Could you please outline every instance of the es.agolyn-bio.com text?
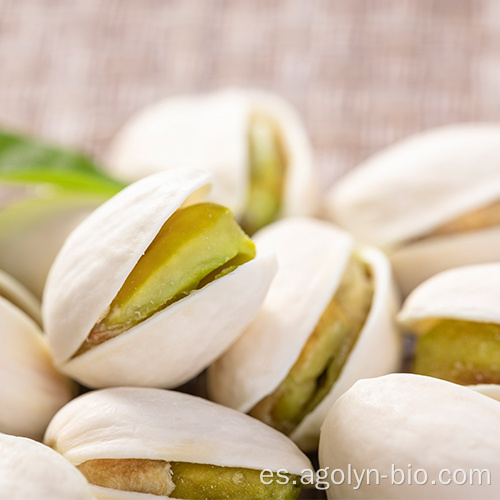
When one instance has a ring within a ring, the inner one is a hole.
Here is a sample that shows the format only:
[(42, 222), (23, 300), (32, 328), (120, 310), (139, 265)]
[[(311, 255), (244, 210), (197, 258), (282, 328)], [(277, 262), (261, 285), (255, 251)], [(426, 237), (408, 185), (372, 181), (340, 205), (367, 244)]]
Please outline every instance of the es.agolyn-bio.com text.
[(421, 468), (414, 469), (410, 464), (405, 470), (392, 464), (390, 473), (382, 474), (378, 469), (358, 469), (349, 464), (347, 470), (339, 469), (321, 468), (316, 471), (305, 469), (301, 471), (300, 477), (292, 476), (284, 468), (274, 472), (269, 469), (261, 470), (260, 479), (263, 484), (271, 484), (275, 482), (279, 484), (287, 484), (291, 481), (297, 484), (313, 486), (320, 490), (329, 489), (330, 483), (335, 485), (348, 484), (355, 490), (359, 489), (363, 484), (370, 485), (379, 485), (385, 483), (396, 486), (403, 485), (452, 485), (491, 485), (491, 475), (489, 469), (452, 469), (444, 468), (440, 470), (436, 477), (431, 477), (425, 469)]

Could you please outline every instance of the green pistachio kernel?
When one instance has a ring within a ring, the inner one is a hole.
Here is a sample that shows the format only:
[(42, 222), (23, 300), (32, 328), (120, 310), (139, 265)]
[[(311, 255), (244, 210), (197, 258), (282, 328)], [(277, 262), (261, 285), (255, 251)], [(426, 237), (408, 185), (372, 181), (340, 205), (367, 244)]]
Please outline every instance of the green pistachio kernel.
[(413, 366), (413, 371), (418, 374), (431, 376), (464, 385), (468, 385), (489, 383), (500, 384), (500, 325), (456, 320), (443, 320), (418, 338)]
[(155, 313), (215, 280), (229, 273), (255, 256), (255, 245), (239, 226), (229, 209), (212, 203), (201, 203), (179, 209), (168, 219), (126, 280), (111, 304), (105, 317), (95, 325), (84, 345), (85, 350), (125, 331), (150, 317)]
[(281, 205), (283, 186), (283, 179), (286, 161), (277, 128), (269, 119), (263, 116), (257, 115), (252, 118), (249, 129), (249, 146), (250, 182), (246, 210), (242, 221), (242, 225), (248, 233), (252, 234), (262, 227), (277, 219), (281, 209)]
[(199, 500), (226, 499), (245, 500), (260, 499), (293, 500), (297, 498), (301, 489), (301, 482), (299, 476), (281, 473), (265, 476), (265, 482), (261, 478), (261, 470), (181, 462), (168, 462), (161, 460), (139, 459), (94, 459), (83, 463), (77, 466), (91, 484), (123, 491), (145, 493), (189, 500)]
[(373, 286), (369, 272), (362, 263), (352, 258), (347, 268), (337, 292), (323, 313), (315, 329), (309, 338), (296, 362), (287, 376), (276, 390), (257, 404), (251, 411), (251, 415), (262, 420), (285, 433), (290, 433), (309, 412), (313, 411), (330, 391), (338, 377), (358, 337), (370, 309), (373, 293)]
[(280, 478), (275, 474), (271, 477), (266, 476), (265, 483), (261, 480), (261, 471), (257, 470), (233, 467), (224, 467), (202, 464), (171, 462), (171, 468), (175, 487), (171, 497), (189, 500), (205, 499), (209, 500), (224, 499), (250, 500), (257, 499), (296, 499), (301, 491), (300, 477), (287, 474), (288, 479)]

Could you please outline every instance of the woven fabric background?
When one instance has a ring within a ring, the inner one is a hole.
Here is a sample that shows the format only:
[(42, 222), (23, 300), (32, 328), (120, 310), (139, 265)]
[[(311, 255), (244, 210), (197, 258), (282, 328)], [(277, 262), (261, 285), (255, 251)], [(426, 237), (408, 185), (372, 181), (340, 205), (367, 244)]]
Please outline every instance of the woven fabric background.
[(312, 138), (323, 186), (377, 150), (410, 133), (449, 122), (500, 119), (500, 2), (496, 0), (101, 0), (0, 0), (0, 124), (78, 147), (101, 157), (112, 135), (132, 112), (147, 104), (172, 94), (198, 92), (230, 85), (255, 86), (274, 90), (287, 98), (300, 110)]

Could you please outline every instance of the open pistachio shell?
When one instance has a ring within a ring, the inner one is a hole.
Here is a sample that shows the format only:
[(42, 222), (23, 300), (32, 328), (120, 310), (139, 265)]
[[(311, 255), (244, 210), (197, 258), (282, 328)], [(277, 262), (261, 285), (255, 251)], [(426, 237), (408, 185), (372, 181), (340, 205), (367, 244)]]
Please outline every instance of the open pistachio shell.
[[(498, 498), (500, 491), (499, 484), (495, 477), (500, 467), (500, 438), (497, 429), (500, 418), (500, 403), (461, 386), (433, 378), (407, 374), (393, 374), (378, 378), (359, 381), (337, 401), (329, 413), (322, 427), (319, 452), (320, 468), (329, 467), (330, 486), (327, 490), (328, 498), (359, 499), (489, 499)], [(359, 478), (364, 471), (364, 478), (359, 482), (354, 476), (355, 469)], [(345, 480), (341, 482), (339, 470), (343, 472)], [(334, 481), (331, 481), (331, 473), (336, 470)], [(372, 470), (369, 482), (366, 476)]]
[[(402, 327), (417, 334), (420, 342), (423, 336), (433, 331), (448, 320), (454, 321), (448, 329), (446, 347), (435, 353), (430, 353), (435, 360), (433, 364), (439, 361), (436, 356), (440, 356), (442, 367), (446, 363), (455, 368), (443, 372), (443, 377), (453, 381), (464, 380), (464, 384), (480, 384), (486, 379), (499, 379), (498, 360), (488, 348), (488, 342), (497, 345), (500, 339), (500, 312), (498, 306), (500, 299), (500, 264), (479, 264), (445, 271), (434, 276), (420, 285), (410, 294), (397, 317)], [(495, 382), (489, 391), (498, 391), (499, 385)], [(432, 341), (437, 345), (443, 337), (435, 336)], [(453, 344), (458, 346), (459, 351), (452, 351)], [(436, 376), (445, 369), (441, 368), (436, 372)], [(450, 335), (456, 335), (456, 342), (453, 336), (450, 340)], [(480, 340), (474, 341), (475, 337)]]
[[(485, 217), (475, 216), (472, 222), (469, 215), (494, 205), (500, 200), (500, 179), (497, 159), (500, 153), (500, 126), (495, 124), (464, 124), (445, 127), (420, 134), (397, 143), (367, 160), (334, 186), (328, 196), (328, 205), (331, 218), (351, 231), (363, 241), (380, 246), (389, 252), (394, 262), (396, 275), (405, 294), (425, 279), (438, 272), (455, 266), (495, 261), (500, 258), (499, 248), (500, 234), (497, 213)], [(465, 216), (469, 216), (468, 224), (454, 224)]]
[(273, 256), (259, 256), (163, 309), (121, 334), (83, 353), (78, 352), (95, 325), (105, 317), (113, 300), (137, 263), (165, 223), (177, 209), (197, 202), (210, 180), (210, 174), (198, 170), (178, 169), (155, 174), (128, 187), (98, 209), (70, 235), (52, 267), (45, 291), (43, 306), (43, 317), (54, 359), (61, 370), (88, 386), (138, 385), (172, 387), (182, 384), (200, 372), (220, 355), (236, 338), (255, 315), (262, 302), (275, 271), (275, 260)]
[(31, 292), (9, 275), (1, 270), (0, 271), (0, 297), (3, 297), (27, 314), (40, 326), (42, 323), (40, 302)]
[(368, 267), (373, 280), (373, 294), (370, 307), (356, 341), (332, 388), (320, 403), (300, 421), (289, 436), (304, 449), (309, 450), (316, 448), (321, 424), (332, 403), (359, 378), (376, 376), (396, 370), (400, 361), (400, 350), (398, 336), (392, 323), (396, 302), (392, 286), (389, 263), (382, 253), (372, 248), (354, 249), (354, 242), (348, 234), (328, 223), (307, 218), (290, 218), (275, 223), (260, 231), (254, 238), (259, 252), (276, 251), (279, 269), (260, 312), (242, 336), (208, 369), (209, 393), (215, 401), (247, 413), (260, 401), (274, 391), (286, 377), (298, 359), (320, 318), (338, 289), (345, 271), (354, 252), (362, 263)]
[(21, 500), (40, 499), (63, 500), (91, 500), (95, 499), (90, 486), (84, 476), (73, 466), (58, 453), (46, 446), (26, 438), (0, 434), (0, 500)]
[(19, 435), (40, 440), (50, 420), (59, 409), (72, 398), (74, 391), (72, 383), (55, 369), (51, 360), (45, 337), (33, 320), (5, 299), (0, 296), (0, 402), (0, 432)]
[(214, 188), (209, 199), (229, 207), (239, 220), (244, 215), (249, 194), (250, 173), (249, 128), (253, 116), (262, 116), (273, 124), (279, 139), (285, 162), (280, 211), (278, 215), (310, 215), (316, 210), (317, 191), (312, 168), (312, 155), (308, 137), (299, 117), (289, 104), (279, 96), (264, 91), (228, 89), (209, 94), (194, 96), (174, 97), (152, 105), (132, 117), (117, 135), (111, 145), (107, 163), (112, 173), (125, 179), (134, 180), (157, 171), (187, 165), (206, 169), (214, 173)]
[[(200, 464), (247, 469), (277, 471), (284, 468), (289, 474), (300, 475), (303, 470), (311, 467), (310, 462), (288, 438), (249, 416), (190, 395), (158, 389), (136, 388), (113, 388), (91, 392), (79, 397), (63, 408), (53, 419), (46, 433), (45, 442), (59, 452), (74, 465), (84, 469), (83, 463), (100, 459), (133, 459)], [(102, 486), (95, 491), (108, 494), (102, 498), (149, 498), (143, 493), (131, 493), (125, 497), (123, 492), (114, 497), (113, 488), (104, 488)], [(215, 474), (212, 481), (217, 482), (218, 478)]]

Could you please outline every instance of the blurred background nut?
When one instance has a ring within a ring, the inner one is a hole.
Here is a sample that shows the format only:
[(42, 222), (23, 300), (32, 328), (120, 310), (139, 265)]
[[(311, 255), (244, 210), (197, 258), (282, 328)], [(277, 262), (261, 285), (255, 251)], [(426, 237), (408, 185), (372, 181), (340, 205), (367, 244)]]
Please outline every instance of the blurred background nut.
[(397, 277), (404, 293), (408, 293), (423, 280), (443, 270), (462, 265), (496, 261), (500, 259), (500, 172), (497, 160), (500, 154), (500, 124), (463, 124), (429, 131), (402, 141), (368, 159), (334, 186), (328, 195), (329, 211), (332, 219), (350, 230), (363, 241), (378, 245), (389, 253)]
[(401, 355), (399, 337), (393, 323), (393, 315), (397, 306), (388, 259), (378, 250), (366, 247), (356, 248), (351, 235), (326, 222), (304, 218), (288, 218), (264, 228), (254, 236), (259, 253), (277, 252), (278, 270), (259, 314), (239, 339), (208, 369), (209, 394), (215, 401), (251, 414), (287, 434), (305, 450), (311, 451), (317, 448), (320, 426), (333, 402), (358, 379), (386, 374), (398, 369)]
[(273, 93), (254, 90), (228, 89), (207, 94), (171, 98), (152, 105), (132, 116), (114, 138), (106, 162), (110, 172), (120, 178), (134, 180), (161, 170), (186, 166), (206, 169), (214, 173), (214, 185), (210, 196), (211, 200), (229, 207), (241, 222), (244, 229), (250, 234), (279, 217), (294, 215), (313, 215), (318, 204), (318, 195), (311, 148), (307, 134), (298, 114), (286, 100)]

